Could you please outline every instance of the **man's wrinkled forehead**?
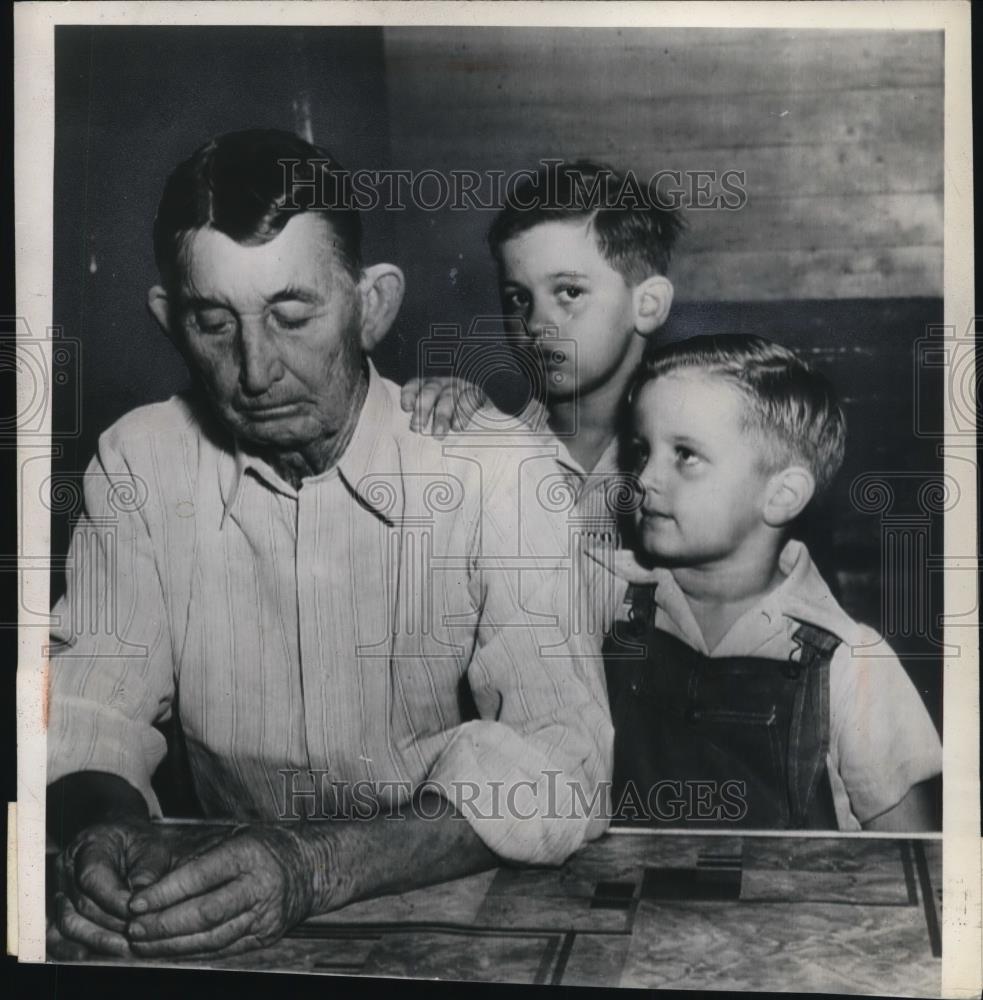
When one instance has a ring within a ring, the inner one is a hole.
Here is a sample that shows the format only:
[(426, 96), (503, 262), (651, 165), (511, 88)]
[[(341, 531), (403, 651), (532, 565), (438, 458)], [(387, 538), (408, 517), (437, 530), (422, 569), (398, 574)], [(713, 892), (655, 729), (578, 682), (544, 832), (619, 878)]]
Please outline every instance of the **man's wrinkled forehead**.
[(181, 240), (178, 257), (178, 291), (182, 298), (245, 304), (281, 297), (284, 290), (296, 290), (300, 297), (325, 302), (342, 286), (353, 284), (335, 246), (334, 234), (327, 219), (312, 213), (302, 213), (294, 218), (273, 238), (260, 242), (241, 243), (210, 226), (190, 231)]

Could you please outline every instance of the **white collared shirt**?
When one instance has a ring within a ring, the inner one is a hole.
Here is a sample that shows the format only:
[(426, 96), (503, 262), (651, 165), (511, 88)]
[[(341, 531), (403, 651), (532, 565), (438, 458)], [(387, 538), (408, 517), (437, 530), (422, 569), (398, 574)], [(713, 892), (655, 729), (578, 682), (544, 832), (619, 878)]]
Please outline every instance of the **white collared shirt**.
[[(167, 750), (155, 723), (179, 712), (200, 801), (208, 815), (258, 819), (331, 812), (330, 796), (355, 784), (403, 803), (427, 779), (453, 799), (492, 851), (520, 862), (557, 862), (605, 827), (602, 818), (569, 819), (564, 803), (578, 784), (586, 802), (611, 770), (611, 725), (596, 677), (555, 627), (556, 566), (570, 559), (565, 519), (546, 505), (521, 501), (538, 487), (512, 451), (477, 441), (437, 442), (410, 432), (394, 386), (372, 370), (366, 399), (351, 442), (335, 466), (294, 489), (260, 459), (228, 446), (182, 397), (134, 410), (105, 433), (85, 479), (86, 508), (73, 536), (67, 595), (56, 605), (54, 639), (68, 642), (51, 658), (48, 779), (85, 769), (116, 773), (142, 792), (154, 812), (159, 808), (149, 780)], [(118, 503), (120, 488), (136, 490), (137, 501)]]

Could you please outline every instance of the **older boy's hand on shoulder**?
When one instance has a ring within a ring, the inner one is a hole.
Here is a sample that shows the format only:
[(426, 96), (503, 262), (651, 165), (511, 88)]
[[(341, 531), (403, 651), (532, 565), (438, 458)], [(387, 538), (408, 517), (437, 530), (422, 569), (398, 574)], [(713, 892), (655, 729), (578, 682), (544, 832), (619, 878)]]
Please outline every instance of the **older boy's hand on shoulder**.
[(466, 380), (452, 376), (436, 376), (410, 379), (404, 386), (401, 393), (401, 404), (404, 411), (413, 413), (410, 426), (413, 431), (423, 433), (429, 426), (434, 437), (441, 440), (450, 430), (461, 431), (468, 429), (476, 412), (489, 403), (488, 398), (481, 388)]

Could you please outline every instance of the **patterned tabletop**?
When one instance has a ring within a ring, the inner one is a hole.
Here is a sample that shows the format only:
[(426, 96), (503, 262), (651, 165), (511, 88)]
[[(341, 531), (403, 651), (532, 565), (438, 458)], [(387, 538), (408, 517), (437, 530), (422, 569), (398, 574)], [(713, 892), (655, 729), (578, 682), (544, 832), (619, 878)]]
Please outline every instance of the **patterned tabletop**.
[(908, 996), (939, 996), (941, 971), (941, 840), (858, 837), (720, 836), (616, 830), (580, 851), (560, 869), (500, 869), (408, 893), (359, 903), (304, 924), (271, 948), (209, 965), (213, 967), (458, 980), (637, 987), (813, 991)]

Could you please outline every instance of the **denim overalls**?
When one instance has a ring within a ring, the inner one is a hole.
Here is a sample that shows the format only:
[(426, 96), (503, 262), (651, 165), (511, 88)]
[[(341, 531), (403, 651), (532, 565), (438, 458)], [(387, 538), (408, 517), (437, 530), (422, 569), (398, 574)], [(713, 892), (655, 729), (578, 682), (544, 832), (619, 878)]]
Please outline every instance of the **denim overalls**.
[(837, 829), (826, 763), (829, 740), (829, 663), (840, 639), (817, 626), (802, 624), (794, 634), (798, 656), (785, 661), (749, 656), (710, 658), (655, 627), (654, 584), (630, 587), (628, 621), (618, 620), (604, 645), (606, 675), (615, 736), (614, 789), (615, 818), (649, 822), (657, 826), (739, 826), (763, 829)]

